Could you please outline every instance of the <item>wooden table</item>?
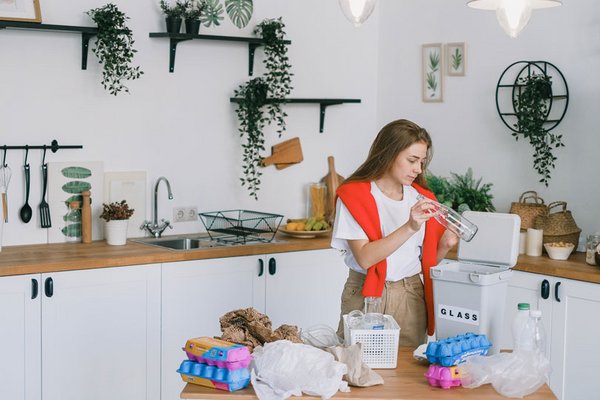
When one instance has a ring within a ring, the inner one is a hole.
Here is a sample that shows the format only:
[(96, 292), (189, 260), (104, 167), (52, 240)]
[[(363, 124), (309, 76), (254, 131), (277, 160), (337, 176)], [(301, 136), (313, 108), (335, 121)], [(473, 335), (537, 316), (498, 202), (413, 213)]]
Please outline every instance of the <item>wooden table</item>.
[[(412, 349), (406, 348), (400, 348), (398, 358), (398, 364), (396, 369), (381, 369), (375, 370), (384, 378), (385, 384), (366, 388), (360, 388), (352, 387), (349, 393), (338, 392), (333, 398), (340, 399), (376, 400), (391, 399), (395, 400), (424, 399), (443, 399), (447, 400), (464, 399), (507, 399), (500, 395), (488, 384), (475, 389), (468, 389), (460, 387), (445, 389), (431, 387), (424, 376), (428, 367), (428, 363), (414, 360), (412, 356)], [(236, 392), (226, 392), (187, 383), (180, 396), (183, 399), (209, 399), (218, 400), (222, 399), (243, 400), (257, 398), (252, 386)], [(546, 384), (536, 392), (526, 397), (526, 400), (557, 399)]]

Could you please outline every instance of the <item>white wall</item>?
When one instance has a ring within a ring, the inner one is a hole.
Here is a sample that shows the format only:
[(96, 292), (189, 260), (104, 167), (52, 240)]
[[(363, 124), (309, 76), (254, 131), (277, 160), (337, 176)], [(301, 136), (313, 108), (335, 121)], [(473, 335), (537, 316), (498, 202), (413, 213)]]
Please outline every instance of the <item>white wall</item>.
[[(142, 79), (130, 83), (131, 95), (110, 96), (99, 84), (101, 71), (90, 51), (88, 70), (80, 70), (80, 40), (78, 34), (8, 30), (0, 32), (0, 139), (0, 145), (43, 144), (55, 139), (64, 144), (83, 144), (84, 150), (62, 150), (47, 157), (49, 161), (103, 160), (106, 171), (148, 171), (147, 217), (151, 208), (151, 190), (157, 177), (165, 175), (172, 184), (175, 199), (169, 202), (161, 187), (159, 217), (172, 219), (172, 207), (196, 205), (202, 211), (242, 208), (281, 213), (289, 218), (304, 215), (306, 183), (320, 179), (327, 171), (327, 155), (335, 155), (338, 172), (346, 177), (362, 162), (378, 129), (393, 118), (409, 118), (427, 128), (434, 138), (435, 156), (431, 167), (435, 174), (463, 173), (469, 165), (486, 182), (492, 182), (497, 209), (504, 212), (524, 190), (535, 189), (548, 201), (566, 200), (584, 234), (600, 229), (597, 153), (600, 148), (599, 119), (596, 109), (600, 99), (600, 5), (594, 0), (565, 1), (563, 7), (535, 12), (529, 25), (517, 40), (508, 38), (498, 26), (493, 13), (469, 9), (459, 0), (380, 0), (372, 17), (358, 30), (344, 18), (335, 0), (256, 0), (252, 26), (266, 18), (283, 16), (289, 40), (295, 97), (335, 97), (362, 98), (362, 103), (328, 107), (324, 134), (318, 133), (318, 105), (288, 105), (288, 132), (278, 139), (274, 127), (267, 130), (267, 147), (296, 135), (301, 138), (305, 162), (284, 170), (265, 168), (258, 203), (238, 184), (241, 173), (241, 150), (233, 104), (228, 103), (234, 89), (247, 79), (247, 47), (242, 43), (196, 41), (179, 44), (174, 74), (168, 73), (168, 40), (148, 38), (148, 33), (165, 30), (157, 0), (114, 1), (129, 16), (138, 51), (136, 61), (145, 72)], [(556, 64), (567, 77), (571, 98), (568, 113), (557, 130), (564, 134), (565, 148), (558, 151), (558, 162), (548, 189), (537, 183), (538, 178), (532, 168), (530, 147), (514, 140), (497, 115), (494, 100), (496, 80), (507, 65), (521, 59), (542, 59)], [(467, 42), (467, 76), (446, 78), (443, 104), (422, 103), (420, 89), (420, 53), (423, 42)], [(14, 172), (9, 190), (10, 222), (4, 227), (4, 245), (46, 242), (46, 232), (39, 227), (38, 213), (28, 225), (19, 221), (18, 211), (24, 201), (23, 151), (9, 151), (7, 160)], [(97, 0), (43, 0), (42, 9), (44, 23), (92, 26), (84, 11), (106, 4)], [(41, 190), (39, 165), (42, 152), (30, 153), (32, 168), (31, 204), (37, 206)], [(204, 28), (204, 33), (250, 36), (251, 27), (240, 31), (226, 19), (220, 28)], [(200, 231), (203, 226), (200, 222), (176, 224), (173, 233)], [(260, 49), (255, 62), (257, 74), (262, 72)]]
[[(251, 36), (252, 27), (265, 18), (283, 17), (288, 37), (292, 42), (289, 55), (295, 76), (293, 97), (360, 98), (363, 103), (333, 106), (327, 109), (324, 134), (319, 133), (319, 104), (288, 106), (288, 131), (279, 139), (273, 127), (267, 130), (267, 157), (271, 145), (298, 135), (303, 145), (304, 163), (279, 171), (273, 167), (265, 168), (258, 202), (250, 198), (239, 182), (241, 174), (241, 149), (234, 106), (229, 101), (238, 85), (247, 80), (248, 49), (244, 43), (197, 41), (178, 44), (175, 73), (168, 73), (168, 39), (148, 38), (148, 32), (165, 31), (157, 0), (120, 0), (114, 2), (129, 16), (138, 52), (135, 60), (145, 72), (142, 78), (129, 84), (131, 94), (110, 95), (99, 85), (101, 71), (91, 50), (87, 70), (80, 70), (81, 39), (77, 34), (10, 30), (0, 31), (1, 62), (0, 67), (0, 145), (45, 144), (56, 138), (61, 144), (83, 144), (83, 150), (63, 150), (47, 156), (48, 161), (102, 160), (106, 171), (148, 171), (147, 217), (150, 217), (151, 201), (150, 191), (158, 177), (164, 175), (170, 180), (175, 198), (169, 202), (162, 186), (159, 195), (159, 217), (172, 219), (172, 207), (195, 205), (202, 211), (244, 208), (283, 214), (287, 217), (301, 217), (305, 211), (305, 187), (308, 182), (320, 180), (327, 172), (327, 155), (335, 155), (339, 174), (349, 174), (366, 152), (376, 130), (377, 15), (358, 31), (341, 14), (336, 1), (308, 0), (256, 0), (253, 21), (242, 32), (226, 18), (220, 28), (201, 28), (203, 33), (227, 35)], [(31, 223), (23, 224), (17, 216), (24, 200), (23, 151), (9, 151), (7, 161), (14, 171), (9, 190), (9, 222), (4, 229), (4, 245), (46, 242), (46, 231), (40, 228), (37, 209)], [(92, 26), (92, 22), (83, 12), (106, 3), (98, 0), (43, 0), (42, 5), (43, 23)], [(32, 168), (31, 206), (39, 205), (41, 190), (40, 169), (41, 151), (31, 151), (29, 158)], [(172, 233), (201, 231), (200, 221), (175, 224)], [(262, 50), (256, 50), (255, 75), (262, 72)]]
[[(599, 125), (600, 83), (600, 2), (593, 0), (565, 0), (562, 7), (534, 11), (529, 24), (517, 39), (511, 39), (499, 27), (494, 13), (467, 8), (466, 1), (452, 0), (383, 0), (379, 2), (380, 22), (378, 126), (400, 117), (411, 119), (427, 128), (433, 137), (435, 153), (430, 169), (437, 175), (449, 176), (450, 172), (464, 173), (471, 166), (475, 176), (493, 184), (494, 203), (499, 211), (508, 212), (511, 201), (516, 201), (521, 193), (527, 190), (536, 190), (548, 203), (559, 200), (566, 201), (583, 235), (600, 230), (600, 185), (598, 181), (598, 154), (600, 147)], [(555, 131), (562, 134), (565, 147), (555, 151), (558, 158), (548, 189), (538, 182), (539, 178), (532, 166), (532, 148), (523, 141), (516, 142), (497, 114), (495, 102), (495, 90), (498, 79), (506, 67), (518, 60), (543, 60), (551, 62), (561, 70), (569, 84), (570, 102), (565, 118)], [(439, 42), (467, 42), (466, 77), (445, 77), (444, 103), (422, 103), (421, 98), (421, 44)]]

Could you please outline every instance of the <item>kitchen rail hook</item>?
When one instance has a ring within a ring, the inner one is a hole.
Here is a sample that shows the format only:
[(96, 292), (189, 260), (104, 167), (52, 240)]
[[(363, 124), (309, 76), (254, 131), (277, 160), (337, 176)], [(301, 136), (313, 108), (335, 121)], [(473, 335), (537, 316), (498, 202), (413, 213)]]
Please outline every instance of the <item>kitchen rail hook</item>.
[(6, 163), (7, 150), (6, 145), (3, 146), (4, 152), (2, 166), (6, 168), (8, 165)]
[(29, 147), (27, 144), (25, 147), (25, 158), (24, 165), (27, 165), (28, 163), (28, 155)]
[(46, 145), (43, 145), (43, 154), (42, 165), (46, 164), (45, 163), (45, 159), (46, 155), (47, 147)]

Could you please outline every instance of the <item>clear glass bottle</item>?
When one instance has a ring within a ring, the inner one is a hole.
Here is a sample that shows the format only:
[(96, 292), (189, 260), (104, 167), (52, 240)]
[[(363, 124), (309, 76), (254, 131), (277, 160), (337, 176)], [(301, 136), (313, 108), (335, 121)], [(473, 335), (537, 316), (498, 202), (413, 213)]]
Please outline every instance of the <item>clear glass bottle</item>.
[(385, 319), (382, 312), (382, 301), (381, 297), (364, 297), (364, 305), (363, 328), (366, 329), (384, 329)]
[[(454, 233), (460, 238), (468, 243), (474, 237), (477, 232), (478, 228), (477, 226), (466, 218), (462, 216), (450, 207), (429, 199), (426, 200), (435, 207), (432, 209), (433, 216), (439, 223)], [(416, 199), (419, 200), (426, 198), (423, 195), (419, 194)]]
[(586, 247), (586, 263), (590, 265), (597, 265), (595, 259), (595, 254), (598, 250), (598, 246), (600, 245), (600, 232), (596, 232), (595, 234), (589, 235), (587, 236)]

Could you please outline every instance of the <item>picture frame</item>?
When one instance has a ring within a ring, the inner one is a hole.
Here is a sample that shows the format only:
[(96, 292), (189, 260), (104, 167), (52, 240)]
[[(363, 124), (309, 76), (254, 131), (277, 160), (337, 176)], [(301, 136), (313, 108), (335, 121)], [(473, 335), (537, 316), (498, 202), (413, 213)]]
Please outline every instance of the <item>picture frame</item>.
[(443, 47), (441, 43), (429, 43), (422, 45), (422, 98), (423, 102), (443, 102)]
[(466, 67), (466, 63), (465, 42), (456, 42), (454, 43), (447, 43), (445, 52), (446, 56), (447, 76), (465, 76)]
[(7, 21), (35, 22), (40, 23), (42, 22), (40, 0), (0, 0), (0, 20)]

